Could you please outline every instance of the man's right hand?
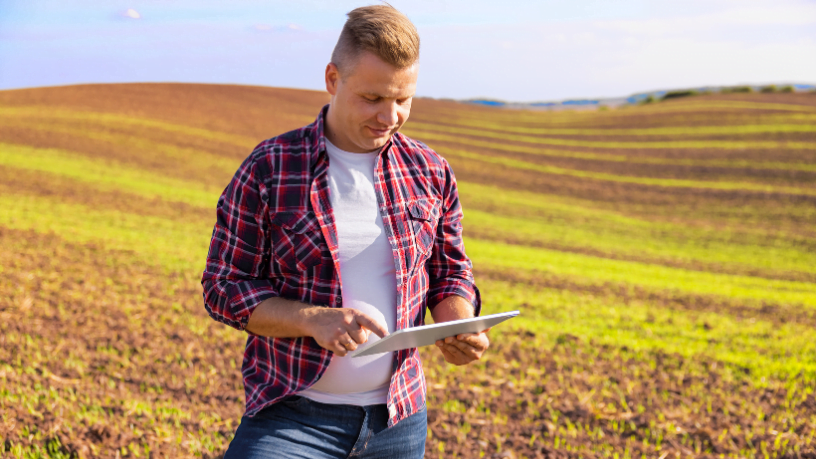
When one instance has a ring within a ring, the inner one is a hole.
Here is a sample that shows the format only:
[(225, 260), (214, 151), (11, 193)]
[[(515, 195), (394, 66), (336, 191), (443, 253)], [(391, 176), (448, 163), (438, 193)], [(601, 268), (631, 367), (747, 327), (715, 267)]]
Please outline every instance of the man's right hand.
[(284, 338), (293, 338), (305, 336), (313, 337), (320, 346), (344, 357), (348, 352), (356, 349), (358, 345), (366, 342), (371, 332), (381, 337), (388, 335), (387, 327), (380, 321), (358, 310), (347, 308), (318, 307), (291, 300), (277, 297), (264, 300), (253, 312), (248, 320), (246, 331), (261, 336)]
[(341, 357), (354, 350), (361, 344), (366, 343), (371, 332), (382, 338), (389, 334), (387, 328), (373, 317), (355, 309), (345, 308), (335, 308), (313, 307), (302, 311), (306, 317), (306, 326), (309, 335), (313, 337), (320, 346), (335, 353)]

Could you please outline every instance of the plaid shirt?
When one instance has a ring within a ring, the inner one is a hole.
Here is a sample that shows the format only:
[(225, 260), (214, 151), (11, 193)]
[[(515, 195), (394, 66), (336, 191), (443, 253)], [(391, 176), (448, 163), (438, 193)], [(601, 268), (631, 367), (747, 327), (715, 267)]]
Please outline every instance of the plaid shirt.
[[(281, 297), (313, 305), (343, 307), (338, 254), (338, 233), (330, 204), (324, 126), (328, 104), (310, 125), (264, 141), (244, 161), (218, 201), (217, 218), (202, 280), (206, 310), (214, 319), (243, 331), (253, 310), (266, 298)], [(465, 253), (462, 238), (462, 215), (455, 178), (447, 161), (425, 145), (396, 132), (380, 152), (375, 167), (374, 186), (384, 227), (395, 261), (398, 293), (396, 330), (423, 325), (426, 305), (432, 308), (445, 298), (455, 294), (470, 300), (478, 316), (481, 304), (479, 292), (474, 284), (470, 261)], [(246, 399), (246, 415), (251, 417), (265, 407), (314, 384), (326, 370), (333, 354), (310, 337), (273, 338), (248, 334), (242, 369)], [(426, 386), (419, 353), (416, 348), (396, 352), (388, 395), (389, 426), (424, 407)]]

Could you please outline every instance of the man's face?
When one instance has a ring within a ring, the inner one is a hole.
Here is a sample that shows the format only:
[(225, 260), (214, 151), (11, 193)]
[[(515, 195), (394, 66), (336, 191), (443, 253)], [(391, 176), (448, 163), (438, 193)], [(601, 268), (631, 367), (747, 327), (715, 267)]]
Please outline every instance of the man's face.
[(330, 141), (342, 150), (360, 153), (374, 151), (382, 147), (399, 128), (407, 121), (416, 87), (418, 72), (418, 63), (403, 69), (397, 69), (370, 52), (363, 52), (344, 70), (346, 74), (341, 74), (336, 66), (330, 63), (326, 69), (326, 79), (327, 91), (332, 95), (327, 124), (327, 134)]

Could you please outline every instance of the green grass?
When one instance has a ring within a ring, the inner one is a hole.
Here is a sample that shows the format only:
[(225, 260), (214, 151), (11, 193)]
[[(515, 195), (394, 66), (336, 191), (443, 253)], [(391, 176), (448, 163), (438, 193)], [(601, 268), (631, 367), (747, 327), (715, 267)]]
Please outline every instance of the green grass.
[(4, 122), (12, 122), (22, 120), (30, 120), (35, 124), (44, 120), (80, 121), (87, 123), (92, 127), (101, 128), (108, 126), (125, 126), (156, 129), (170, 133), (202, 139), (206, 139), (229, 143), (244, 147), (258, 144), (257, 139), (226, 133), (183, 125), (155, 119), (108, 113), (62, 109), (58, 108), (45, 108), (36, 106), (24, 107), (0, 107), (0, 119), (5, 118)]
[(494, 269), (499, 268), (507, 272), (528, 275), (536, 273), (560, 276), (588, 286), (606, 283), (614, 283), (641, 287), (649, 290), (666, 291), (682, 295), (710, 295), (739, 300), (747, 305), (760, 305), (764, 302), (807, 307), (816, 309), (816, 283), (766, 279), (757, 277), (704, 272), (622, 260), (614, 260), (554, 250), (513, 245), (497, 242), (470, 239), (466, 241), (466, 247), (475, 264), (479, 263)]
[(0, 215), (0, 225), (8, 228), (34, 230), (40, 232), (53, 232), (55, 236), (70, 242), (97, 244), (106, 249), (133, 252), (135, 258), (148, 265), (158, 266), (174, 272), (202, 272), (214, 222), (187, 222), (182, 215), (176, 220), (119, 212), (115, 210), (93, 209), (83, 205), (62, 203), (56, 199), (22, 195), (2, 195), (0, 201), (3, 211)]
[(746, 225), (733, 226), (689, 223), (682, 225), (674, 224), (669, 217), (664, 221), (651, 214), (651, 220), (629, 216), (594, 205), (574, 200), (566, 202), (558, 196), (527, 193), (461, 181), (459, 185), (460, 195), (465, 204), (466, 228), (497, 240), (512, 240), (521, 245), (553, 244), (569, 248), (588, 248), (612, 254), (661, 257), (683, 263), (698, 262), (771, 270), (816, 273), (816, 253), (807, 248), (816, 246), (816, 238), (797, 237), (780, 230), (771, 231)]
[[(768, 170), (816, 171), (816, 165), (809, 163), (804, 163), (773, 161), (754, 161), (734, 159), (725, 160), (719, 159), (694, 159), (647, 157), (621, 154), (585, 152), (570, 150), (560, 150), (494, 143), (487, 143), (470, 139), (458, 139), (454, 142), (476, 147), (488, 147), (492, 149), (514, 153), (531, 154), (544, 157), (578, 159), (618, 163), (645, 164), (675, 166), (689, 166)], [(420, 131), (417, 138), (450, 142), (455, 140), (450, 137), (445, 137), (429, 131)]]
[(90, 184), (101, 191), (110, 190), (119, 190), (151, 198), (159, 198), (173, 202), (182, 202), (199, 207), (214, 208), (221, 191), (216, 185), (205, 185), (200, 182), (179, 180), (163, 176), (154, 172), (136, 169), (112, 160), (93, 159), (71, 152), (55, 149), (43, 149), (0, 143), (0, 166), (5, 166), (60, 175)]
[[(659, 141), (601, 141), (555, 138), (549, 138), (508, 134), (476, 129), (467, 129), (451, 127), (445, 127), (434, 130), (409, 128), (409, 132), (415, 133), (417, 138), (423, 138), (467, 144), (478, 143), (493, 149), (495, 145), (507, 145), (503, 143), (492, 142), (482, 139), (495, 139), (505, 141), (512, 141), (540, 145), (571, 146), (577, 147), (611, 149), (695, 149), (718, 150), (770, 149), (779, 150), (816, 150), (816, 143), (793, 141), (743, 140), (693, 140)], [(480, 139), (463, 138), (456, 133), (466, 134), (480, 137)]]
[(505, 281), (488, 280), (482, 283), (487, 314), (521, 307), (522, 314), (507, 325), (496, 327), (492, 333), (500, 336), (513, 328), (531, 331), (536, 334), (537, 347), (550, 348), (566, 333), (594, 343), (645, 351), (658, 350), (679, 354), (690, 359), (700, 355), (733, 365), (733, 369), (746, 368), (751, 369), (751, 380), (761, 384), (763, 376), (767, 382), (772, 378), (816, 377), (816, 332), (812, 327), (798, 324), (780, 325), (761, 320), (738, 320), (728, 315), (711, 312), (692, 313), (661, 308), (653, 304), (637, 301), (625, 303), (613, 298), (553, 289), (530, 289)]
[[(217, 154), (198, 148), (182, 147), (174, 144), (149, 140), (142, 135), (131, 135), (125, 132), (113, 132), (101, 130), (89, 130), (77, 125), (58, 123), (22, 123), (16, 120), (8, 126), (19, 126), (29, 130), (39, 131), (45, 133), (54, 133), (89, 139), (117, 147), (140, 150), (146, 153), (132, 159), (136, 161), (150, 161), (153, 165), (162, 164), (167, 168), (182, 168), (203, 171), (213, 169), (222, 171), (230, 176), (234, 173), (238, 163), (236, 159), (227, 157), (222, 154)], [(0, 144), (1, 148), (9, 144)], [(26, 148), (25, 144), (17, 146)], [(245, 147), (252, 148), (248, 143)]]
[(495, 214), (471, 209), (467, 211), (467, 228), (485, 238), (500, 240), (512, 239), (514, 244), (529, 246), (546, 245), (568, 250), (589, 249), (613, 256), (648, 258), (659, 264), (660, 260), (677, 263), (688, 263), (699, 262), (738, 271), (764, 270), (782, 273), (790, 272), (816, 273), (816, 256), (800, 249), (780, 238), (780, 246), (765, 247), (738, 240), (738, 236), (729, 241), (730, 234), (714, 230), (709, 231), (690, 229), (683, 231), (669, 225), (651, 224), (641, 221), (636, 225), (572, 226), (569, 220), (555, 221), (551, 218), (520, 218), (500, 216)]
[(738, 112), (751, 115), (753, 110), (768, 110), (784, 112), (788, 115), (800, 116), (803, 120), (812, 118), (812, 114), (816, 114), (816, 107), (796, 104), (771, 103), (746, 101), (706, 100), (690, 100), (682, 101), (678, 100), (670, 103), (649, 105), (636, 107), (628, 107), (612, 111), (573, 111), (569, 110), (558, 112), (527, 110), (476, 110), (472, 111), (439, 107), (435, 111), (433, 116), (452, 119), (459, 118), (475, 119), (511, 123), (536, 123), (549, 124), (572, 123), (584, 124), (617, 117), (649, 115), (684, 114), (689, 112), (698, 114), (703, 111), (706, 115), (714, 114), (714, 120), (722, 113), (731, 114)]
[[(816, 132), (816, 125), (806, 124), (756, 124), (721, 126), (681, 126), (638, 128), (606, 128), (602, 129), (534, 127), (521, 126), (484, 121), (477, 121), (461, 119), (446, 119), (444, 125), (425, 121), (411, 121), (409, 128), (415, 127), (421, 130), (431, 130), (495, 138), (494, 134), (499, 134), (501, 139), (507, 139), (507, 133), (534, 135), (616, 136), (691, 136), (735, 135), (781, 133), (809, 133)], [(529, 137), (529, 141), (534, 143), (541, 137)]]
[(446, 155), (519, 169), (549, 174), (604, 181), (670, 188), (691, 188), (736, 191), (749, 191), (765, 193), (777, 193), (810, 196), (816, 196), (816, 189), (812, 189), (797, 187), (777, 186), (751, 182), (709, 181), (628, 176), (566, 168), (541, 164), (498, 156), (493, 156), (461, 150), (443, 148), (439, 151)]

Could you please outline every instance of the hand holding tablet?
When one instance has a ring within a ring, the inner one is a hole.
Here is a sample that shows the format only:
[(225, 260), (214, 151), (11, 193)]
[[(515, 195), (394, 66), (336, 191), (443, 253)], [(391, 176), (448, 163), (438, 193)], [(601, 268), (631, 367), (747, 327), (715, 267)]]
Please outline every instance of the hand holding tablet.
[(406, 329), (398, 330), (376, 341), (369, 341), (347, 355), (354, 357), (358, 357), (377, 354), (411, 348), (432, 345), (438, 340), (467, 333), (479, 333), (520, 314), (518, 310), (502, 313), (472, 318), (439, 323)]

